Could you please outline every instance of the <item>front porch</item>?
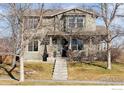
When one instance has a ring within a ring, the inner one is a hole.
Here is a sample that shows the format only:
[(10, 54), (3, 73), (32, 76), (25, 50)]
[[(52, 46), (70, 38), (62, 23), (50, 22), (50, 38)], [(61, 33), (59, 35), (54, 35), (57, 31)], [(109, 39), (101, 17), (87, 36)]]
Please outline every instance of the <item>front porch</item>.
[[(89, 57), (89, 56), (94, 54), (94, 55), (98, 53), (99, 52), (106, 51), (107, 49), (107, 45), (105, 41), (104, 43), (104, 39), (100, 38), (103, 36), (89, 36), (85, 35), (87, 36), (80, 35), (82, 36), (68, 35), (54, 35), (56, 36), (49, 35), (49, 44), (47, 45), (48, 53), (50, 54), (52, 53), (53, 55), (55, 51), (58, 54), (62, 57), (68, 57), (68, 53), (67, 52), (71, 50), (72, 51), (75, 53), (83, 53), (83, 57)], [(51, 49), (48, 47), (53, 47), (53, 51), (48, 51)]]
[(49, 37), (52, 38), (53, 42), (52, 40), (50, 44), (53, 48), (54, 46), (54, 51), (52, 52), (55, 52), (60, 53), (61, 57), (67, 57), (67, 51), (70, 50), (78, 50), (76, 51), (80, 50), (84, 50), (84, 46), (83, 48), (84, 45), (82, 41), (78, 39), (74, 38), (69, 37), (71, 38), (65, 38), (61, 36), (58, 36), (54, 37)]
[[(107, 50), (107, 46), (105, 41), (104, 40), (106, 34), (100, 34), (93, 32), (96, 34), (91, 34), (93, 35), (87, 33), (81, 34), (77, 35), (79, 34), (61, 34), (63, 35), (55, 34), (50, 34), (50, 33), (44, 38), (42, 42), (40, 40), (40, 36), (39, 36), (33, 41), (37, 41), (38, 42), (33, 44), (35, 45), (31, 46), (28, 45), (25, 50), (26, 50), (25, 53), (24, 58), (25, 60), (29, 60), (30, 61), (35, 60), (39, 61), (43, 59), (44, 58), (42, 58), (45, 46), (45, 44), (47, 48), (47, 52), (49, 56), (48, 58), (48, 62), (50, 61), (52, 62), (54, 60), (55, 54), (59, 54), (62, 57), (66, 57), (68, 56), (67, 53), (68, 50), (74, 51), (83, 52), (83, 56), (87, 57), (92, 54), (95, 54), (102, 51), (106, 51)], [(35, 47), (31, 50), (36, 50), (34, 51), (29, 51), (31, 47)]]

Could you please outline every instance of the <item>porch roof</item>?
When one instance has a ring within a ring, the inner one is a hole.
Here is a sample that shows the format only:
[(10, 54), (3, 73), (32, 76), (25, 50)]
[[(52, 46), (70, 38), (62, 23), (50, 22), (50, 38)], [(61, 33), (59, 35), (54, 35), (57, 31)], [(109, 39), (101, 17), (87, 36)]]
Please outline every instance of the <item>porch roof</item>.
[(107, 34), (106, 30), (104, 26), (96, 26), (96, 31), (88, 31), (90, 30), (84, 31), (83, 30), (72, 32), (72, 33), (61, 31), (50, 31), (49, 30), (48, 35), (72, 35), (83, 36), (92, 35), (90, 36), (97, 35), (107, 35)]

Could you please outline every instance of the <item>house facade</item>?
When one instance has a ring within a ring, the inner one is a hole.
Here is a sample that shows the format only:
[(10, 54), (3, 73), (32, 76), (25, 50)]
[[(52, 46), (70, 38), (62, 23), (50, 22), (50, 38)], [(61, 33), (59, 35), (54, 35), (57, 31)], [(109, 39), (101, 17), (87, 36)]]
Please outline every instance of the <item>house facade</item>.
[[(58, 10), (47, 10), (43, 15), (43, 19), (42, 21), (43, 25), (41, 29), (39, 29), (39, 33), (41, 33), (32, 40), (30, 42), (26, 47), (24, 55), (24, 59), (27, 60), (42, 60), (43, 53), (46, 45), (47, 49), (48, 56), (48, 60), (52, 60), (54, 53), (55, 53), (62, 57), (66, 57), (67, 55), (66, 53), (69, 49), (73, 51), (82, 51), (86, 57), (91, 53), (89, 52), (96, 53), (105, 49), (106, 47), (105, 48), (104, 38), (106, 35), (105, 27), (103, 26), (97, 26), (96, 24), (96, 20), (98, 17), (98, 16), (95, 12), (91, 11), (83, 10), (84, 9), (73, 8), (75, 9), (64, 10), (66, 9)], [(27, 29), (31, 29), (31, 32), (36, 33), (32, 31), (35, 29), (36, 25), (37, 25), (39, 16), (37, 12), (35, 11), (28, 11), (25, 16), (25, 21), (24, 19), (25, 25), (25, 26)]]

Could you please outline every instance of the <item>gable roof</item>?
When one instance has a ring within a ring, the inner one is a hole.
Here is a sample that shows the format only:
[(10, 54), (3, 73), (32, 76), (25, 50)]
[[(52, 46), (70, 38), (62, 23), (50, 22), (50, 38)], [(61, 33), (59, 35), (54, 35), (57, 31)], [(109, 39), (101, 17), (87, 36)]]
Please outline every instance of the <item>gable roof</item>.
[[(65, 9), (61, 10), (57, 10), (53, 12), (52, 10), (52, 13), (48, 16), (52, 16), (50, 17), (54, 16), (68, 12), (73, 10), (77, 10), (83, 12), (93, 15), (95, 15), (97, 18), (98, 14), (92, 11), (92, 12), (87, 10), (76, 8), (72, 8), (74, 9), (69, 9), (63, 10)], [(46, 14), (47, 14), (47, 13), (46, 12)]]
[[(43, 10), (44, 14), (43, 13), (44, 17), (54, 17), (54, 16), (62, 14), (70, 11), (75, 10), (87, 13), (91, 15), (96, 15), (94, 16), (98, 17), (98, 13), (97, 13), (94, 11), (87, 10), (78, 8), (74, 8), (70, 9), (51, 9)], [(40, 11), (38, 10), (28, 10), (25, 12), (25, 16), (38, 16), (40, 13)]]

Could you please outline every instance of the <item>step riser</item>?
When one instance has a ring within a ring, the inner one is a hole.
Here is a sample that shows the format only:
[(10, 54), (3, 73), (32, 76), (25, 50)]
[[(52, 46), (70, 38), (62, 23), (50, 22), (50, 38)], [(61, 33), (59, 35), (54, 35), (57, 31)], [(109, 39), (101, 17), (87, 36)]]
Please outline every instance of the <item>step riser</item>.
[(58, 74), (67, 73), (67, 71), (66, 70), (62, 71), (57, 70), (53, 72), (56, 73), (60, 73)]
[(57, 71), (58, 70), (67, 70), (67, 68), (65, 67), (61, 68), (63, 67), (55, 67)]
[(60, 76), (55, 76), (53, 77), (54, 79), (58, 78), (62, 79), (63, 78), (67, 78), (67, 76), (64, 77)]
[(67, 74), (55, 74), (52, 76), (67, 76)]

